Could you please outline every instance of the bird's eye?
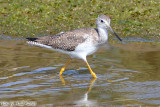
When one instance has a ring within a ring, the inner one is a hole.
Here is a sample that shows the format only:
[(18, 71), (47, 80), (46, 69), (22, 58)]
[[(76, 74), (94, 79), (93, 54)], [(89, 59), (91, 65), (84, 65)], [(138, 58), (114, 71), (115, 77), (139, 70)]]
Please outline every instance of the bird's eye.
[(105, 21), (101, 20), (102, 23)]

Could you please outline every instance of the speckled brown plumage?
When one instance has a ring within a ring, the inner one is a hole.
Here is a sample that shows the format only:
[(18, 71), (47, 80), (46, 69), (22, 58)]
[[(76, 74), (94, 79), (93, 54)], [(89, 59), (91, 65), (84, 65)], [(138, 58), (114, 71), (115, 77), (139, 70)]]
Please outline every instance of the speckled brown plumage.
[(98, 34), (96, 29), (92, 28), (80, 28), (82, 29), (77, 29), (70, 31), (62, 33), (60, 33), (56, 35), (50, 36), (46, 36), (38, 38), (32, 39), (34, 38), (27, 38), (29, 42), (30, 41), (38, 43), (45, 45), (50, 46), (55, 49), (60, 49), (68, 51), (74, 51), (77, 46), (82, 43), (86, 41), (85, 40), (90, 36), (88, 35), (93, 35), (93, 42), (98, 39), (97, 36)]

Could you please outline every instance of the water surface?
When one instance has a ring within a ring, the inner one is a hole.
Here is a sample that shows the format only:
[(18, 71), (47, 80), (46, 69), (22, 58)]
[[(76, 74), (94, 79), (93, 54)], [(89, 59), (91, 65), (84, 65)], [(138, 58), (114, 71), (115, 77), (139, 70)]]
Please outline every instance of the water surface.
[(98, 77), (98, 79), (93, 79), (88, 70), (84, 62), (81, 60), (74, 59), (67, 68), (62, 77), (58, 76), (60, 69), (65, 63), (69, 57), (63, 54), (42, 48), (39, 47), (29, 46), (22, 40), (16, 40), (0, 39), (0, 104), (8, 104), (15, 103), (24, 101), (27, 106), (27, 102), (30, 104), (35, 103), (35, 106), (85, 106), (104, 106), (108, 105), (113, 106), (151, 106), (160, 105), (160, 46), (150, 43), (137, 41), (137, 42), (129, 40), (124, 43), (110, 43), (100, 48), (97, 52), (92, 55), (88, 56), (88, 61), (91, 67)]

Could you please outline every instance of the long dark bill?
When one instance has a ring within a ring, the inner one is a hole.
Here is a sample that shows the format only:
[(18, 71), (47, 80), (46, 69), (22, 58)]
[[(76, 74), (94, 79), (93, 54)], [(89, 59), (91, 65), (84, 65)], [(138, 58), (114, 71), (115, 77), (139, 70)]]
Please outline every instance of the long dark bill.
[(115, 33), (117, 32), (113, 32), (115, 31), (110, 27), (110, 29), (115, 36), (121, 41), (123, 40)]

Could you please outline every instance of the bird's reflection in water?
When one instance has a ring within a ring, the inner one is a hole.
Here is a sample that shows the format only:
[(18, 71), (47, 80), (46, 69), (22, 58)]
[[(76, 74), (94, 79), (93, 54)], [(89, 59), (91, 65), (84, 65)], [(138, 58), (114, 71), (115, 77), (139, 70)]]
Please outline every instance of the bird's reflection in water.
[(62, 85), (65, 85), (66, 83), (63, 77), (63, 76), (60, 75), (60, 78), (62, 82)]
[[(89, 86), (88, 90), (87, 91), (80, 99), (80, 100), (73, 101), (73, 103), (77, 106), (96, 106), (97, 104), (96, 100), (89, 100), (88, 97), (89, 92), (90, 93), (93, 86), (96, 80), (96, 78), (93, 78), (90, 83)], [(65, 80), (61, 75), (60, 78), (61, 80), (63, 85), (67, 84), (66, 83)]]

